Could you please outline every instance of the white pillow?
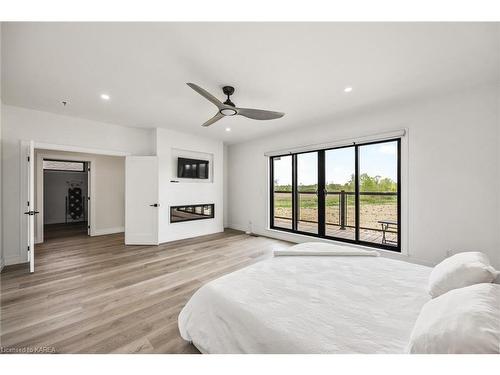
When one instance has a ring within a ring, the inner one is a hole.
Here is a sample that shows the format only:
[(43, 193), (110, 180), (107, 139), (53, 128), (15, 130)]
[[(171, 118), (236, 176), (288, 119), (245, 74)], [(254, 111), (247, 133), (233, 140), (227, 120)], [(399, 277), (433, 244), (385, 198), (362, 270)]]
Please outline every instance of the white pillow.
[(434, 298), (453, 289), (461, 288), (467, 286), (480, 283), (490, 283), (497, 277), (497, 272), (491, 265), (487, 256), (480, 252), (462, 252), (447, 258), (433, 268), (429, 278), (428, 292)]
[(427, 302), (422, 309), (413, 329), (407, 350), (409, 353), (432, 354), (448, 353), (461, 354), (500, 353), (500, 284), (483, 283), (453, 290)]

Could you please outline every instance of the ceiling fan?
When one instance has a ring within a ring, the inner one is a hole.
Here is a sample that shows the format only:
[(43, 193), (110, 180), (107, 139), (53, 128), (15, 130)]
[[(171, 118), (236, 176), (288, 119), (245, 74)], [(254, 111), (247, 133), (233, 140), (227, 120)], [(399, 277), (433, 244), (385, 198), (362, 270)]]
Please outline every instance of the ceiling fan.
[(230, 99), (230, 97), (235, 91), (234, 87), (230, 86), (223, 86), (223, 92), (227, 97), (226, 101), (222, 102), (214, 96), (199, 86), (193, 83), (187, 83), (188, 86), (215, 105), (219, 109), (216, 115), (201, 125), (206, 127), (211, 125), (225, 116), (229, 116), (240, 115), (251, 119), (260, 120), (268, 120), (280, 118), (284, 116), (284, 113), (272, 111), (237, 107), (235, 105)]

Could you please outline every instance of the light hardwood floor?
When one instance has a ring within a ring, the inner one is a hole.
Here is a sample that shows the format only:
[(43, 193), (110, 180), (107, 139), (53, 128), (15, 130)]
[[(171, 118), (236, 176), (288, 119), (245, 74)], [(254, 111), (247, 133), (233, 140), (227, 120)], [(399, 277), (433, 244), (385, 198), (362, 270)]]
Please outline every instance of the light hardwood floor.
[(54, 348), (57, 353), (197, 353), (196, 348), (181, 339), (177, 326), (178, 313), (193, 293), (206, 282), (271, 256), (273, 249), (290, 247), (290, 243), (262, 237), (253, 237), (234, 230), (227, 230), (222, 233), (173, 242), (157, 246), (124, 246), (122, 234), (94, 237), (85, 236), (54, 238), (35, 248), (36, 272), (30, 275), (26, 265), (7, 267), (1, 274), (1, 297), (0, 344), (3, 348), (42, 347)]

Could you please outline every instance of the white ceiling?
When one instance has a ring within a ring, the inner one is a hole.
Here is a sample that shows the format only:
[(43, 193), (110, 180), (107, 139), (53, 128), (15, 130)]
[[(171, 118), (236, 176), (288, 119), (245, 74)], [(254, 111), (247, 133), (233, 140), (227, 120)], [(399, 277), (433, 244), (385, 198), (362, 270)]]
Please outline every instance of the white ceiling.
[[(242, 141), (291, 128), (324, 122), (338, 114), (367, 106), (466, 85), (498, 79), (500, 66), (500, 36), (498, 23), (195, 23), (4, 23), (2, 31), (2, 98), (4, 103), (101, 121), (137, 127), (164, 127), (223, 139), (230, 143)], [(236, 92), (232, 99), (238, 106), (282, 111), (286, 113), (285, 118), (269, 121), (255, 121), (241, 117), (225, 118), (209, 128), (201, 128), (201, 124), (216, 113), (216, 108), (188, 87), (185, 82), (195, 82), (222, 99), (221, 87), (227, 84), (235, 86)], [(101, 92), (109, 94), (112, 100), (105, 102), (100, 97)], [(343, 92), (345, 85), (355, 89), (349, 95)], [(66, 100), (70, 103), (63, 108), (61, 100)], [(232, 132), (225, 132), (225, 127), (231, 127)]]

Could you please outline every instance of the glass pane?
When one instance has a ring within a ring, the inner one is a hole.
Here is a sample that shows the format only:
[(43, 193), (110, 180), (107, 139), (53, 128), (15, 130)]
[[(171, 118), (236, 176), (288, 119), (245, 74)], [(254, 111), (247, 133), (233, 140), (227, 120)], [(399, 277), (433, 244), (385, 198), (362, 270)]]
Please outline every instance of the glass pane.
[(214, 207), (213, 203), (208, 205), (184, 206), (172, 206), (170, 209), (170, 219), (171, 223), (194, 220), (214, 218)]
[(292, 156), (285, 156), (281, 157), (273, 157), (273, 186), (274, 192), (273, 196), (274, 202), (274, 226), (282, 228), (292, 229)]
[(325, 233), (327, 236), (355, 240), (355, 184), (354, 180), (355, 172), (355, 147), (349, 147), (325, 151), (325, 186), (327, 193), (325, 199)]
[(318, 232), (318, 199), (317, 192), (318, 170), (318, 152), (310, 152), (297, 155), (297, 173), (298, 195), (298, 215), (297, 230), (317, 234)]
[(51, 160), (43, 160), (43, 169), (48, 170), (72, 171), (76, 171), (83, 172), (84, 170), (84, 162), (59, 161)]
[(360, 197), (360, 240), (370, 242), (392, 246), (397, 246), (398, 232), (398, 221), (397, 212), (398, 202), (397, 194), (398, 168), (397, 141), (361, 146), (359, 148), (359, 158), (360, 168), (359, 175)]

